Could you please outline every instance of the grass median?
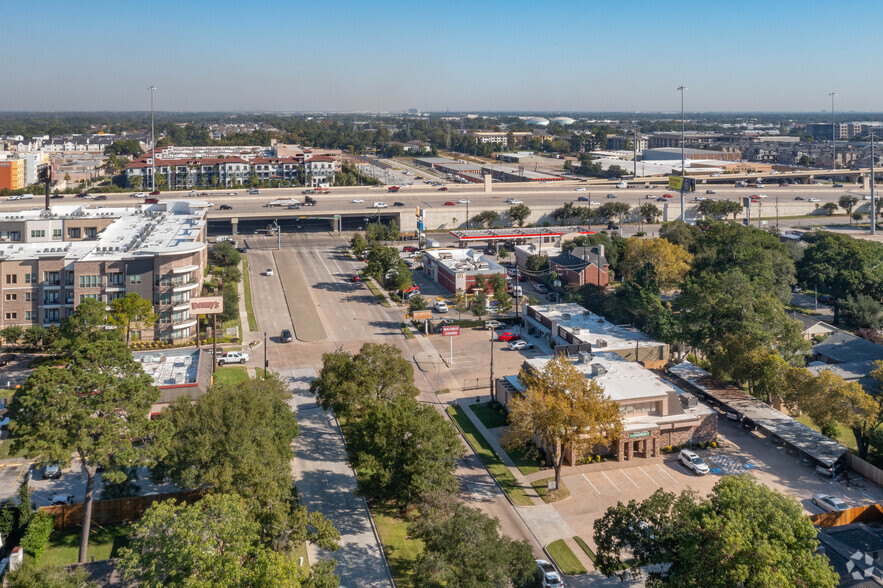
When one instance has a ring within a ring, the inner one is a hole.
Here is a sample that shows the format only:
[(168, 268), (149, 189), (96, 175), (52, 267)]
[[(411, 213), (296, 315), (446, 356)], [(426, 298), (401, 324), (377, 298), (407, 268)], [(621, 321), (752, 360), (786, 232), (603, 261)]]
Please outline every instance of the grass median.
[(521, 506), (533, 506), (533, 501), (527, 494), (525, 489), (518, 484), (516, 479), (492, 448), (484, 437), (472, 423), (461, 407), (457, 406), (449, 406), (447, 410), (476, 453), (482, 460), (490, 472), (498, 482), (514, 504)]
[(255, 315), (253, 308), (251, 288), (248, 267), (248, 261), (246, 256), (242, 256), (243, 272), (242, 270), (243, 280), (243, 284), (245, 299), (244, 303), (245, 305), (248, 323), (250, 332), (254, 332), (258, 331)]
[(408, 536), (407, 522), (404, 516), (393, 507), (384, 506), (371, 508), (371, 514), (396, 586), (402, 587), (415, 585), (415, 573), (414, 566), (417, 558), (423, 550), (423, 542), (418, 539), (413, 539)]
[(373, 281), (369, 279), (365, 279), (364, 282), (369, 288), (378, 300), (382, 306), (383, 306), (388, 308), (392, 306), (387, 298), (373, 282)]
[(587, 571), (573, 552), (563, 539), (559, 539), (549, 544), (546, 548), (546, 550), (555, 562), (563, 574), (568, 575), (576, 575), (588, 573)]

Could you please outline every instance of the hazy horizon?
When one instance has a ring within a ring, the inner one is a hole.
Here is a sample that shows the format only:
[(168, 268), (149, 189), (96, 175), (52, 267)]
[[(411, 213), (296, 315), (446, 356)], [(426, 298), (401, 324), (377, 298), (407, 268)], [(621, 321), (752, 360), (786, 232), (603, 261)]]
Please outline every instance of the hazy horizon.
[[(685, 110), (694, 113), (829, 113), (834, 90), (836, 112), (874, 113), (883, 108), (875, 98), (883, 85), (869, 70), (877, 46), (874, 35), (860, 33), (859, 26), (883, 17), (883, 6), (862, 0), (843, 5), (813, 1), (710, 3), (689, 0), (663, 5), (642, 0), (625, 3), (588, 4), (571, 0), (548, 2), (452, 2), (445, 5), (422, 5), (398, 0), (377, 4), (341, 0), (318, 3), (265, 2), (258, 5), (200, 0), (185, 3), (157, 0), (149, 5), (122, 3), (72, 3), (51, 0), (4, 5), (10, 59), (6, 61), (0, 112), (143, 112), (149, 110), (148, 85), (156, 85), (155, 108), (162, 112), (258, 112), (399, 113), (413, 107), (425, 112), (526, 113), (680, 113), (679, 85), (686, 85)], [(851, 31), (847, 42), (839, 32)]]

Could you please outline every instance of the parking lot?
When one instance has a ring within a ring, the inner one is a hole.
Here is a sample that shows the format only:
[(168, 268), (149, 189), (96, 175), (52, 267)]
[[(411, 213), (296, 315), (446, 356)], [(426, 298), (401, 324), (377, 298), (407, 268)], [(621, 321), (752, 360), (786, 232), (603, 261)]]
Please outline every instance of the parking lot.
[[(709, 475), (696, 476), (677, 460), (677, 454), (666, 455), (662, 460), (639, 460), (609, 469), (595, 468), (588, 466), (568, 469), (561, 479), (571, 494), (570, 498), (554, 504), (555, 509), (576, 534), (591, 544), (594, 520), (603, 515), (607, 508), (620, 501), (643, 500), (659, 489), (676, 493), (690, 488), (705, 497), (722, 476), (749, 473), (766, 485), (796, 498), (808, 514), (818, 514), (823, 510), (811, 503), (813, 495), (818, 493), (835, 495), (845, 500), (849, 506), (863, 506), (883, 501), (883, 490), (867, 481), (853, 476), (849, 485), (842, 481), (834, 481), (817, 473), (813, 467), (804, 465), (793, 455), (756, 434), (720, 418), (719, 422), (720, 442), (718, 448), (695, 451), (710, 467)], [(551, 469), (545, 475), (551, 475)]]

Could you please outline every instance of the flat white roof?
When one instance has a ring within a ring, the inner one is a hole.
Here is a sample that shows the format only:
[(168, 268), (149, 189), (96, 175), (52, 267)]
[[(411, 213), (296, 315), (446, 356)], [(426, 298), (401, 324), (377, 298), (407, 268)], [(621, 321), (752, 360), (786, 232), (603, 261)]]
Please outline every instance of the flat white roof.
[(504, 267), (474, 249), (468, 249), (453, 248), (449, 249), (429, 249), (424, 252), (425, 256), (433, 258), (438, 264), (442, 265), (455, 272), (480, 272), (505, 273)]
[[(591, 344), (593, 352), (598, 351), (632, 349), (636, 347), (655, 347), (663, 344), (652, 339), (636, 328), (616, 325), (574, 303), (562, 303), (553, 305), (538, 305), (529, 307), (556, 324), (561, 329), (571, 334), (575, 340), (585, 343)], [(559, 331), (553, 328), (552, 333), (557, 336)]]

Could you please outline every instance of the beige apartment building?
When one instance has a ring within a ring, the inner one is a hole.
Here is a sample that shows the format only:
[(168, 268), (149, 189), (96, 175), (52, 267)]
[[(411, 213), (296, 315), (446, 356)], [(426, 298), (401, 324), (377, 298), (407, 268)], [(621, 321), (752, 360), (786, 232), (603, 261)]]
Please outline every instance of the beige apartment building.
[(205, 202), (170, 201), (124, 208), (95, 208), (85, 205), (69, 205), (0, 215), (0, 326), (58, 325), (85, 298), (95, 298), (107, 304), (132, 292), (152, 301), (160, 318), (154, 327), (133, 331), (129, 336), (135, 340), (187, 341), (197, 336), (197, 317), (190, 314), (190, 298), (199, 296), (207, 259)]

